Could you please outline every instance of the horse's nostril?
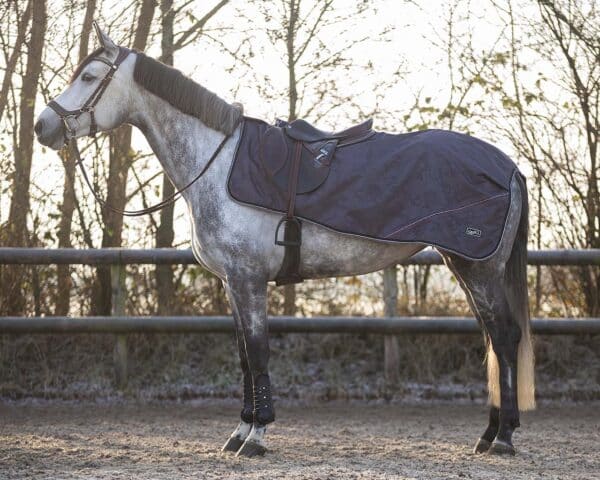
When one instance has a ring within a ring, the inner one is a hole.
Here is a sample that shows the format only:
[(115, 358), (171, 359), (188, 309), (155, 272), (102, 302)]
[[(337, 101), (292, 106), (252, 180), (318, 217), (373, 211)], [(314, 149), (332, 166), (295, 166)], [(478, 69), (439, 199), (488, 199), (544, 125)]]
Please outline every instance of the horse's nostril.
[(42, 133), (43, 129), (43, 122), (41, 119), (37, 121), (34, 127), (34, 129), (35, 133), (39, 136)]

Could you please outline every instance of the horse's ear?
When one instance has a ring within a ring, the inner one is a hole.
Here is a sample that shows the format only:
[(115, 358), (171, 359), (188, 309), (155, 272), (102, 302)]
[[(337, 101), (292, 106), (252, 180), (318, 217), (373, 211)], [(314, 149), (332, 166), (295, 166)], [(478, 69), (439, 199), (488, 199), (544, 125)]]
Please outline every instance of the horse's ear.
[(110, 51), (118, 49), (118, 47), (110, 38), (110, 37), (101, 30), (96, 21), (93, 21), (93, 26), (101, 46), (103, 49)]

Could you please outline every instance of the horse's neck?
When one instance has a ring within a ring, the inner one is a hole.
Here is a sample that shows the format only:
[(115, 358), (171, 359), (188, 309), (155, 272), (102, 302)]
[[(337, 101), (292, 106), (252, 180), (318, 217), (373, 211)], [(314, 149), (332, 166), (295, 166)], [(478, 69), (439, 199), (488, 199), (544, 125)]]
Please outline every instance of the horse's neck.
[(183, 113), (163, 100), (153, 95), (141, 92), (137, 99), (135, 113), (129, 121), (143, 132), (153, 151), (161, 163), (167, 174), (177, 189), (183, 188), (200, 172), (218, 146), (223, 138), (224, 134), (209, 128), (196, 118)]

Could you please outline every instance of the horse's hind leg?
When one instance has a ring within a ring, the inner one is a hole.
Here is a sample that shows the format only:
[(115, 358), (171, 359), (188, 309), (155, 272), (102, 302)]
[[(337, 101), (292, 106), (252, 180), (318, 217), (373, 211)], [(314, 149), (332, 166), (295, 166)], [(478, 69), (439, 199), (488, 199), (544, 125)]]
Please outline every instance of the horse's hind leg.
[(512, 434), (519, 425), (519, 410), (529, 410), (535, 407), (534, 392), (533, 356), (528, 305), (526, 269), (528, 214), (526, 187), (520, 177), (515, 176), (511, 184), (511, 203), (501, 244), (493, 256), (484, 261), (470, 261), (447, 252), (441, 252), (446, 263), (455, 274), (466, 293), (473, 312), (485, 329), (487, 346), (488, 384), (491, 407), (488, 427), (474, 450), (479, 453), (487, 450), (491, 453), (516, 453), (512, 444)]
[(243, 329), (240, 316), (228, 285), (224, 283), (225, 288), (229, 299), (235, 323), (236, 339), (243, 376), (243, 407), (240, 415), (241, 419), (239, 424), (221, 449), (225, 451), (237, 452), (243, 444), (250, 433), (253, 425), (253, 385), (246, 352)]
[[(492, 405), (490, 408), (488, 426), (483, 434), (479, 439), (474, 448), (474, 453), (484, 453), (488, 451), (498, 432), (499, 422), (499, 408)], [(466, 283), (462, 279), (459, 273), (455, 267), (452, 260), (453, 256), (442, 253), (446, 264), (453, 273), (462, 289), (466, 295), (467, 301), (474, 315), (480, 324), (483, 328), (483, 320), (477, 309)], [(487, 347), (490, 348), (490, 338), (484, 327), (484, 339)]]
[[(517, 322), (513, 319), (504, 287), (503, 270), (492, 265), (478, 264), (457, 258), (451, 258), (454, 269), (466, 286), (477, 316), (481, 321), (491, 344), (488, 348), (488, 369), (490, 396), (492, 403), (489, 425), (476, 447), (477, 453), (489, 450), (495, 453), (514, 453), (512, 442), (512, 435), (515, 428), (519, 426), (519, 415), (517, 399), (517, 358), (519, 342), (521, 337), (521, 330)], [(496, 398), (497, 384), (499, 380), (500, 401)], [(497, 361), (490, 356), (494, 354)], [(497, 365), (500, 371), (495, 371)]]

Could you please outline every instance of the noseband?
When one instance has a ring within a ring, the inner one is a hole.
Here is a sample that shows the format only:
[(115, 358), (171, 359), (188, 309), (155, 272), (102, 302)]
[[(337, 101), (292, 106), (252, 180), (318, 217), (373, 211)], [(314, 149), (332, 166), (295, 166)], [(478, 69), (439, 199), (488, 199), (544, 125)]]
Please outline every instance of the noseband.
[[(119, 52), (116, 59), (113, 63), (101, 57), (95, 57), (90, 61), (99, 61), (104, 63), (110, 67), (110, 68), (100, 83), (80, 109), (67, 110), (54, 100), (50, 101), (48, 105), (63, 121), (65, 128), (65, 142), (75, 137), (79, 118), (83, 113), (90, 113), (90, 127), (88, 135), (92, 138), (97, 132), (97, 124), (95, 119), (94, 110), (97, 104), (106, 90), (119, 66), (126, 59), (130, 52), (128, 48), (119, 47)], [(74, 121), (73, 126), (68, 122)]]
[[(173, 203), (181, 197), (182, 193), (203, 176), (225, 145), (231, 134), (225, 136), (201, 171), (186, 185), (162, 201), (150, 207), (135, 211), (118, 209), (106, 203), (93, 186), (85, 169), (77, 143), (76, 132), (78, 125), (78, 118), (85, 113), (89, 113), (91, 118), (88, 136), (93, 137), (97, 132), (97, 125), (94, 114), (94, 109), (113, 78), (115, 72), (131, 51), (123, 47), (119, 47), (119, 52), (114, 63), (100, 57), (95, 57), (90, 61), (100, 61), (111, 67), (98, 86), (80, 109), (67, 110), (53, 100), (47, 104), (63, 121), (65, 128), (65, 143), (68, 143), (79, 166), (85, 181), (97, 201), (104, 207), (123, 216), (139, 216), (155, 212)], [(69, 125), (69, 121), (74, 121), (74, 126)], [(237, 123), (233, 130), (237, 129)]]

